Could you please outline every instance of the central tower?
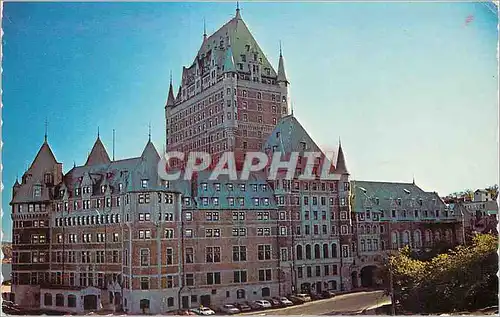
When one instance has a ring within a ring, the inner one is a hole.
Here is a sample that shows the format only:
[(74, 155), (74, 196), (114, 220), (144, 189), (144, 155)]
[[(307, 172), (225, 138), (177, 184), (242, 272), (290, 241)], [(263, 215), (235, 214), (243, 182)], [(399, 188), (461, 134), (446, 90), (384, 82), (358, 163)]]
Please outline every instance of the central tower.
[(250, 32), (242, 18), (238, 7), (234, 17), (209, 37), (203, 33), (203, 42), (190, 67), (183, 67), (181, 84), (175, 98), (171, 79), (167, 102), (165, 107), (167, 151), (177, 151), (186, 153), (192, 151), (202, 151), (210, 153), (217, 159), (225, 151), (233, 151), (237, 162), (242, 162), (246, 151), (260, 151), (263, 144), (276, 125), (280, 118), (288, 114), (288, 81), (286, 76), (283, 57), (280, 50), (278, 71), (273, 67)]

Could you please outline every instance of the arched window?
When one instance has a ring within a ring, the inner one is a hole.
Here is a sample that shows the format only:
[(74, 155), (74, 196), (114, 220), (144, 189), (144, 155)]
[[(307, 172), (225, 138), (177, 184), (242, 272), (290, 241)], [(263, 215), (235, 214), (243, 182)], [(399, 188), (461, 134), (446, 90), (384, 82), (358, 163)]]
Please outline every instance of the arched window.
[(336, 243), (332, 243), (332, 258), (337, 258), (337, 247)]
[(237, 292), (237, 299), (244, 299), (245, 297), (245, 290), (243, 289), (238, 289)]
[(149, 299), (141, 299), (140, 302), (140, 307), (141, 311), (143, 309), (149, 309), (150, 307), (150, 303)]
[(323, 258), (329, 258), (329, 255), (328, 244), (323, 244)]
[(397, 231), (393, 231), (391, 235), (392, 249), (398, 249), (399, 247), (399, 238), (398, 233)]
[(45, 293), (44, 296), (44, 305), (47, 306), (52, 306), (52, 294), (48, 293)]
[(418, 248), (422, 247), (422, 238), (420, 230), (415, 230), (414, 233), (414, 244), (415, 248)]
[(262, 297), (270, 297), (271, 293), (270, 295), (270, 288), (266, 287), (262, 288)]
[(76, 296), (72, 294), (68, 295), (68, 307), (76, 307)]
[(364, 225), (360, 225), (360, 234), (364, 234), (365, 232), (365, 226)]
[(319, 253), (321, 253), (320, 249), (320, 245), (319, 244), (315, 244), (314, 249), (314, 255), (315, 259), (317, 259), (321, 258), (321, 254)]
[(432, 234), (431, 230), (426, 230), (425, 233), (425, 240), (426, 246), (431, 246), (433, 243)]
[(305, 254), (306, 252), (306, 259), (310, 259), (312, 258), (311, 245), (307, 244), (305, 248), (306, 249)]
[(302, 245), (297, 245), (296, 252), (297, 261), (298, 260), (302, 260), (303, 258), (303, 249)]
[(452, 233), (450, 229), (446, 229), (445, 232), (445, 240), (448, 242), (452, 242)]
[(371, 234), (371, 227), (372, 226), (368, 225), (366, 227), (366, 234)]
[(64, 307), (64, 295), (62, 294), (56, 294), (56, 306), (62, 307), (63, 305)]
[(372, 230), (372, 232), (375, 233), (373, 234), (378, 233), (378, 226), (377, 225), (373, 225)]
[(362, 239), (360, 241), (361, 246), (361, 250), (362, 252), (366, 251), (365, 241), (366, 240)]
[(441, 240), (441, 234), (440, 230), (436, 230), (434, 236), (435, 241), (438, 242)]
[(405, 246), (409, 246), (410, 244), (410, 233), (409, 231), (405, 231), (404, 230), (402, 239), (403, 241), (403, 245)]

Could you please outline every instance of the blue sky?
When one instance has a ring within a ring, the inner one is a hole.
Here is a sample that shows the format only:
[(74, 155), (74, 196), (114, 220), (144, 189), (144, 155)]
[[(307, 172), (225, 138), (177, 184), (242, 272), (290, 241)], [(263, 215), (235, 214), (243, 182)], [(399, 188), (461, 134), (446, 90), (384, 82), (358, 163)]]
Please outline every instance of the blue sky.
[[(253, 3), (243, 2), (241, 6), (243, 18), (271, 62), (277, 67), (280, 40), (282, 44), (295, 114), (319, 145), (325, 149), (336, 148), (340, 136), (350, 173), (355, 179), (411, 182), (413, 176), (423, 189), (436, 191), (443, 195), (461, 189), (482, 187), (496, 183), (498, 174), (497, 16), (480, 3)], [(36, 154), (43, 140), (45, 117), (49, 122), (49, 143), (66, 172), (75, 164), (83, 164), (100, 128), (101, 137), (111, 155), (112, 129), (116, 129), (116, 159), (140, 155), (148, 137), (148, 123), (152, 123), (152, 138), (158, 150), (162, 150), (164, 142), (164, 105), (168, 90), (169, 72), (173, 71), (175, 86), (179, 82), (182, 66), (190, 64), (201, 43), (205, 17), (208, 33), (212, 33), (235, 14), (235, 2), (221, 3), (4, 3), (3, 24), (3, 172), (4, 190), (2, 196), (4, 234), (10, 240), (9, 200), (16, 174), (21, 175)], [(473, 16), (473, 20), (466, 24), (467, 16)]]

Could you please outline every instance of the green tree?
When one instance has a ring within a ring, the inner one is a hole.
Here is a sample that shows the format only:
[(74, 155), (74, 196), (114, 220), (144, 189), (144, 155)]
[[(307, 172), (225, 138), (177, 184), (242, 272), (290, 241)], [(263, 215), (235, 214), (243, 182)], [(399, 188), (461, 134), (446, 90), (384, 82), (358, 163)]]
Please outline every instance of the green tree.
[(498, 259), (497, 254), (498, 242), (496, 237), (492, 235), (480, 234), (474, 237), (472, 245), (468, 246), (460, 246), (446, 253), (441, 253), (429, 259), (422, 260), (419, 254), (412, 253), (409, 248), (405, 248), (390, 258), (386, 268), (386, 275), (391, 269), (393, 276), (394, 297), (397, 303), (396, 308), (398, 312), (408, 311), (414, 313), (436, 313), (471, 310), (497, 304), (498, 298), (498, 280), (496, 274), (498, 270)]

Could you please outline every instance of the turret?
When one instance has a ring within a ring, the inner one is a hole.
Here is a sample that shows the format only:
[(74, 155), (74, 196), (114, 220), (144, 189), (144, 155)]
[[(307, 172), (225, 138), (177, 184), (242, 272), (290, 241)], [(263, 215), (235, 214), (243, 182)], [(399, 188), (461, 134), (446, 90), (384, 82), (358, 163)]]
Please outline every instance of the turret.
[(283, 85), (283, 86), (287, 87), (289, 83), (286, 74), (285, 69), (283, 55), (282, 56), (281, 42), (280, 44), (280, 52), (278, 70), (277, 81), (279, 85)]
[(345, 159), (341, 144), (340, 139), (339, 141), (339, 146), (337, 158), (336, 168), (336, 172), (345, 175), (349, 175), (349, 173), (346, 166)]
[(170, 74), (170, 80), (168, 96), (166, 106), (164, 107), (173, 107), (175, 102), (174, 92), (173, 91), (172, 78), (172, 74)]

